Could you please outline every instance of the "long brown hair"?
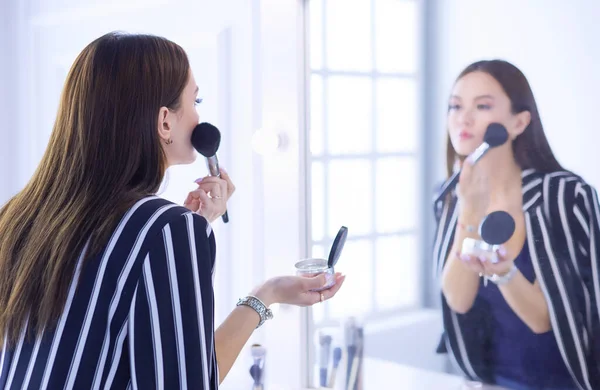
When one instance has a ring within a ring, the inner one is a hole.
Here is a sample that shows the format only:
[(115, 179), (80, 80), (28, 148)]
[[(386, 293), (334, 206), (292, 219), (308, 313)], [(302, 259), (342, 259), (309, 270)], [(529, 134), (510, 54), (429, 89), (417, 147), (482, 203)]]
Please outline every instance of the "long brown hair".
[[(531, 122), (524, 131), (513, 142), (512, 147), (517, 164), (523, 169), (532, 168), (541, 172), (553, 172), (563, 170), (553, 153), (544, 132), (541, 120), (531, 87), (524, 74), (516, 67), (510, 63), (502, 60), (484, 60), (472, 64), (465, 68), (457, 78), (457, 81), (468, 74), (477, 71), (486, 73), (498, 81), (510, 100), (512, 113), (516, 114), (527, 111), (531, 114)], [(446, 158), (448, 177), (452, 176), (455, 162), (458, 158), (448, 135)]]
[(134, 35), (112, 32), (90, 43), (77, 57), (67, 77), (52, 134), (43, 158), (29, 183), (0, 210), (0, 341), (13, 345), (26, 327), (29, 333), (39, 334), (57, 321), (63, 311), (70, 283), (73, 279), (78, 258), (89, 239), (86, 259), (99, 254), (119, 220), (129, 207), (138, 200), (159, 190), (166, 168), (166, 160), (158, 132), (158, 113), (162, 106), (177, 110), (180, 104), (180, 97), (189, 77), (189, 59), (181, 47), (163, 38), (149, 35)]

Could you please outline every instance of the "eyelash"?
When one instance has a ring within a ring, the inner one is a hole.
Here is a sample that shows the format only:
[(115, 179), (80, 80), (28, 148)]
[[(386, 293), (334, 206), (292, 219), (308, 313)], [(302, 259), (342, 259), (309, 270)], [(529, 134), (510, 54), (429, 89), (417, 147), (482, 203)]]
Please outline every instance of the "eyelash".
[[(487, 110), (491, 109), (491, 106), (486, 104), (481, 104), (477, 105), (477, 107), (478, 109)], [(449, 105), (448, 110), (456, 110), (460, 109), (460, 106), (458, 105)]]
[(194, 103), (196, 106), (202, 103), (203, 99), (201, 98), (196, 98)]

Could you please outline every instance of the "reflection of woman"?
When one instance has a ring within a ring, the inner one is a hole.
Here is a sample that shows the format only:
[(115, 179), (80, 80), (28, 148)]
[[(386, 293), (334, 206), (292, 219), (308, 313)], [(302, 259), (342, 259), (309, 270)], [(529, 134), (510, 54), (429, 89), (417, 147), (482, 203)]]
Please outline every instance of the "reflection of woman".
[(155, 196), (168, 165), (192, 163), (196, 157), (189, 138), (199, 119), (195, 107), (198, 90), (184, 50), (166, 39), (142, 35), (107, 34), (88, 45), (76, 60), (68, 76), (49, 146), (32, 181), (0, 210), (0, 389), (217, 389), (255, 328), (271, 317), (268, 306), (275, 302), (307, 306), (333, 297), (345, 279), (337, 274), (337, 285), (320, 293), (312, 291), (326, 284), (325, 275), (309, 278), (290, 276), (274, 277), (255, 290), (253, 296), (243, 297), (222, 325), (214, 331), (212, 274), (215, 260), (215, 240), (209, 222), (221, 216), (234, 189), (228, 175), (204, 178), (182, 207)]
[[(600, 211), (595, 190), (576, 175), (564, 170), (556, 160), (545, 137), (533, 94), (525, 77), (517, 68), (507, 62), (495, 60), (475, 63), (466, 68), (457, 79), (449, 101), (447, 162), (449, 176), (455, 164), (463, 166), (457, 190), (446, 198), (437, 215), (437, 231), (434, 247), (434, 257), (442, 280), (445, 347), (467, 377), (516, 389), (600, 389), (600, 288), (598, 259), (600, 255)], [(479, 238), (476, 228), (487, 213), (499, 209), (508, 211), (516, 221), (516, 232), (498, 252), (501, 262), (495, 263), (459, 254), (465, 237)], [(492, 150), (473, 166), (463, 161), (482, 141), (486, 128), (493, 122), (504, 124), (509, 134), (509, 142)]]

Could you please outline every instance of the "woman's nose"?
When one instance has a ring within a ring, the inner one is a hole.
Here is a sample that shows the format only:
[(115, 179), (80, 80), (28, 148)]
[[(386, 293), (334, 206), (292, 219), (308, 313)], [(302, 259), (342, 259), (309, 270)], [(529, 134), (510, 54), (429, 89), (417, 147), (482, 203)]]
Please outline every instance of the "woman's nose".
[(457, 119), (459, 124), (464, 126), (468, 126), (473, 124), (473, 119), (474, 121), (472, 110), (465, 108), (458, 113), (458, 115)]

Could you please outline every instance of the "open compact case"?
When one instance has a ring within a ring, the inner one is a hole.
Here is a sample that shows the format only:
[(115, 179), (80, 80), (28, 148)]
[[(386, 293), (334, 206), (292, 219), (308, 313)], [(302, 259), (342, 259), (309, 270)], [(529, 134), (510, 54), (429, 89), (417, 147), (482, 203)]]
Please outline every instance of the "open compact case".
[(342, 226), (338, 232), (335, 238), (329, 253), (328, 259), (314, 258), (303, 259), (295, 264), (296, 272), (297, 276), (312, 277), (325, 273), (327, 278), (327, 284), (321, 288), (313, 290), (311, 291), (321, 291), (332, 287), (335, 283), (335, 267), (341, 255), (341, 253), (347, 239), (348, 231), (347, 227)]
[(514, 233), (515, 229), (515, 222), (511, 215), (504, 211), (494, 211), (486, 216), (481, 223), (479, 227), (479, 234), (482, 240), (478, 240), (471, 238), (466, 238), (463, 240), (461, 253), (471, 255), (469, 256), (483, 257), (492, 263), (498, 263), (497, 251), (501, 245), (508, 241)]

